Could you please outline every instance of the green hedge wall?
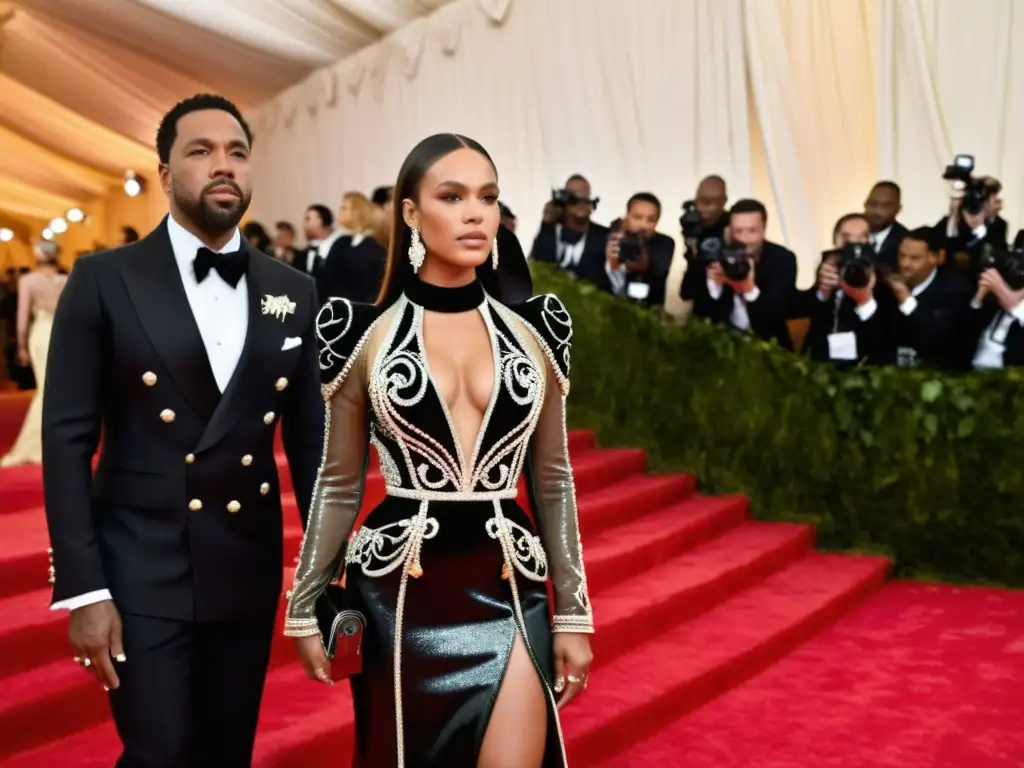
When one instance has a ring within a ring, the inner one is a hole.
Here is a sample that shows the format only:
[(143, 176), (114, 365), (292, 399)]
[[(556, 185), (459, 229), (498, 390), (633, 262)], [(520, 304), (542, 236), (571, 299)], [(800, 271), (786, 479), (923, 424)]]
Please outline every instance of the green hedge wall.
[(764, 343), (694, 319), (681, 327), (540, 265), (534, 265), (535, 293), (557, 293), (573, 315), (574, 333), (569, 421), (575, 427), (594, 429), (603, 446), (628, 445), (647, 449), (654, 471), (685, 470), (697, 475), (704, 493), (746, 493), (758, 518), (814, 523), (824, 548), (881, 552), (893, 557), (900, 574), (1024, 587), (1024, 375), (1018, 371), (956, 376), (891, 368), (838, 372)]

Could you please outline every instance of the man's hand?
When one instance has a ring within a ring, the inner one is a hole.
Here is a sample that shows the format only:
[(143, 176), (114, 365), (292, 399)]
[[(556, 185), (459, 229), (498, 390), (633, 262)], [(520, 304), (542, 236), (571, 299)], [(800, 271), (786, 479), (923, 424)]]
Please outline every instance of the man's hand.
[(817, 289), (825, 298), (830, 298), (840, 283), (839, 273), (834, 261), (830, 259), (826, 259), (819, 267), (817, 278)]
[(869, 274), (869, 281), (867, 285), (861, 288), (852, 287), (844, 283), (840, 283), (840, 286), (846, 296), (850, 297), (858, 307), (868, 303), (873, 298), (873, 294), (876, 283), (876, 275), (873, 268)]
[(979, 279), (979, 291), (974, 300), (980, 303), (984, 298), (986, 294), (991, 293), (997, 299), (1004, 310), (1009, 312), (1016, 308), (1024, 298), (1024, 291), (1015, 291), (1011, 289), (996, 268), (989, 268), (982, 273)]
[(752, 260), (749, 260), (750, 270), (747, 276), (744, 280), (740, 281), (726, 280), (736, 293), (742, 296), (754, 289), (756, 285), (755, 276), (755, 266)]
[(19, 346), (17, 350), (17, 362), (19, 366), (28, 367), (31, 363), (31, 359), (27, 348)]
[(76, 651), (76, 659), (108, 689), (115, 689), (119, 687), (119, 679), (112, 660), (122, 663), (126, 661), (122, 637), (122, 620), (112, 600), (106, 600), (71, 610), (69, 638)]
[(609, 268), (613, 271), (617, 271), (621, 265), (619, 258), (620, 251), (623, 234), (621, 231), (611, 233), (607, 240), (606, 251), (606, 258)]
[(911, 297), (911, 291), (904, 279), (899, 275), (895, 274), (891, 274), (888, 279), (890, 287), (899, 304), (902, 304)]
[(544, 223), (554, 224), (558, 222), (562, 217), (564, 210), (562, 206), (553, 200), (549, 200), (545, 205), (543, 210), (542, 219)]
[(710, 264), (707, 270), (708, 279), (709, 277), (716, 285), (723, 286), (727, 281), (720, 264), (717, 261)]

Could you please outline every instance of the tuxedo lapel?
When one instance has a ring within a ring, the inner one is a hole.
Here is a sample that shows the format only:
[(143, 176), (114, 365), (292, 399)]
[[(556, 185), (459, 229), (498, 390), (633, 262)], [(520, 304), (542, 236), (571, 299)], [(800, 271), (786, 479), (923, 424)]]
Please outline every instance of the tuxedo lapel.
[(250, 246), (248, 242), (243, 241), (243, 247), (249, 251), (249, 265), (246, 277), (248, 300), (248, 320), (246, 337), (241, 356), (227, 387), (217, 406), (197, 447), (197, 452), (207, 449), (228, 433), (240, 419), (258, 388), (255, 384), (266, 375), (266, 363), (280, 348), (282, 337), (279, 321), (262, 313), (262, 299), (264, 295), (271, 293), (267, 271), (267, 261)]
[(205, 421), (212, 416), (221, 397), (200, 333), (187, 298), (172, 248), (165, 221), (142, 241), (143, 252), (138, 259), (126, 261), (122, 272), (130, 298), (143, 328), (178, 389), (200, 418)]

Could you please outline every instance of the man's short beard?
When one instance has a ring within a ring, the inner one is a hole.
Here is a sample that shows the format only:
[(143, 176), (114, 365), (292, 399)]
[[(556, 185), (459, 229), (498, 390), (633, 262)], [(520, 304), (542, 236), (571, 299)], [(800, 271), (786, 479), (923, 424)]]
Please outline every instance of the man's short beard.
[(212, 235), (222, 233), (236, 228), (247, 211), (252, 195), (246, 195), (228, 207), (216, 203), (203, 195), (196, 199), (182, 194), (173, 189), (175, 204), (182, 213), (189, 218), (199, 231)]

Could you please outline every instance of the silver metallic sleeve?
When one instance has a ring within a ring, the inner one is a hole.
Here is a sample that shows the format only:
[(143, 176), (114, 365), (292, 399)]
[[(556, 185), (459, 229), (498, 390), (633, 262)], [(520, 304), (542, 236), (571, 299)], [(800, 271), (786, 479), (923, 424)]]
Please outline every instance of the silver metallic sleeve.
[(325, 440), (322, 460), (315, 484), (308, 523), (302, 543), (285, 619), (285, 635), (296, 637), (315, 635), (318, 631), (315, 615), (315, 602), (326, 587), (337, 575), (343, 561), (345, 547), (361, 505), (366, 473), (368, 452), (367, 399), (362, 360), (358, 360), (342, 385), (326, 403)]
[(532, 465), (537, 503), (538, 524), (547, 555), (554, 592), (555, 605), (553, 628), (555, 632), (593, 633), (593, 619), (587, 587), (578, 521), (575, 488), (569, 456), (565, 416), (565, 397), (549, 364), (545, 392), (545, 398), (532, 442)]

